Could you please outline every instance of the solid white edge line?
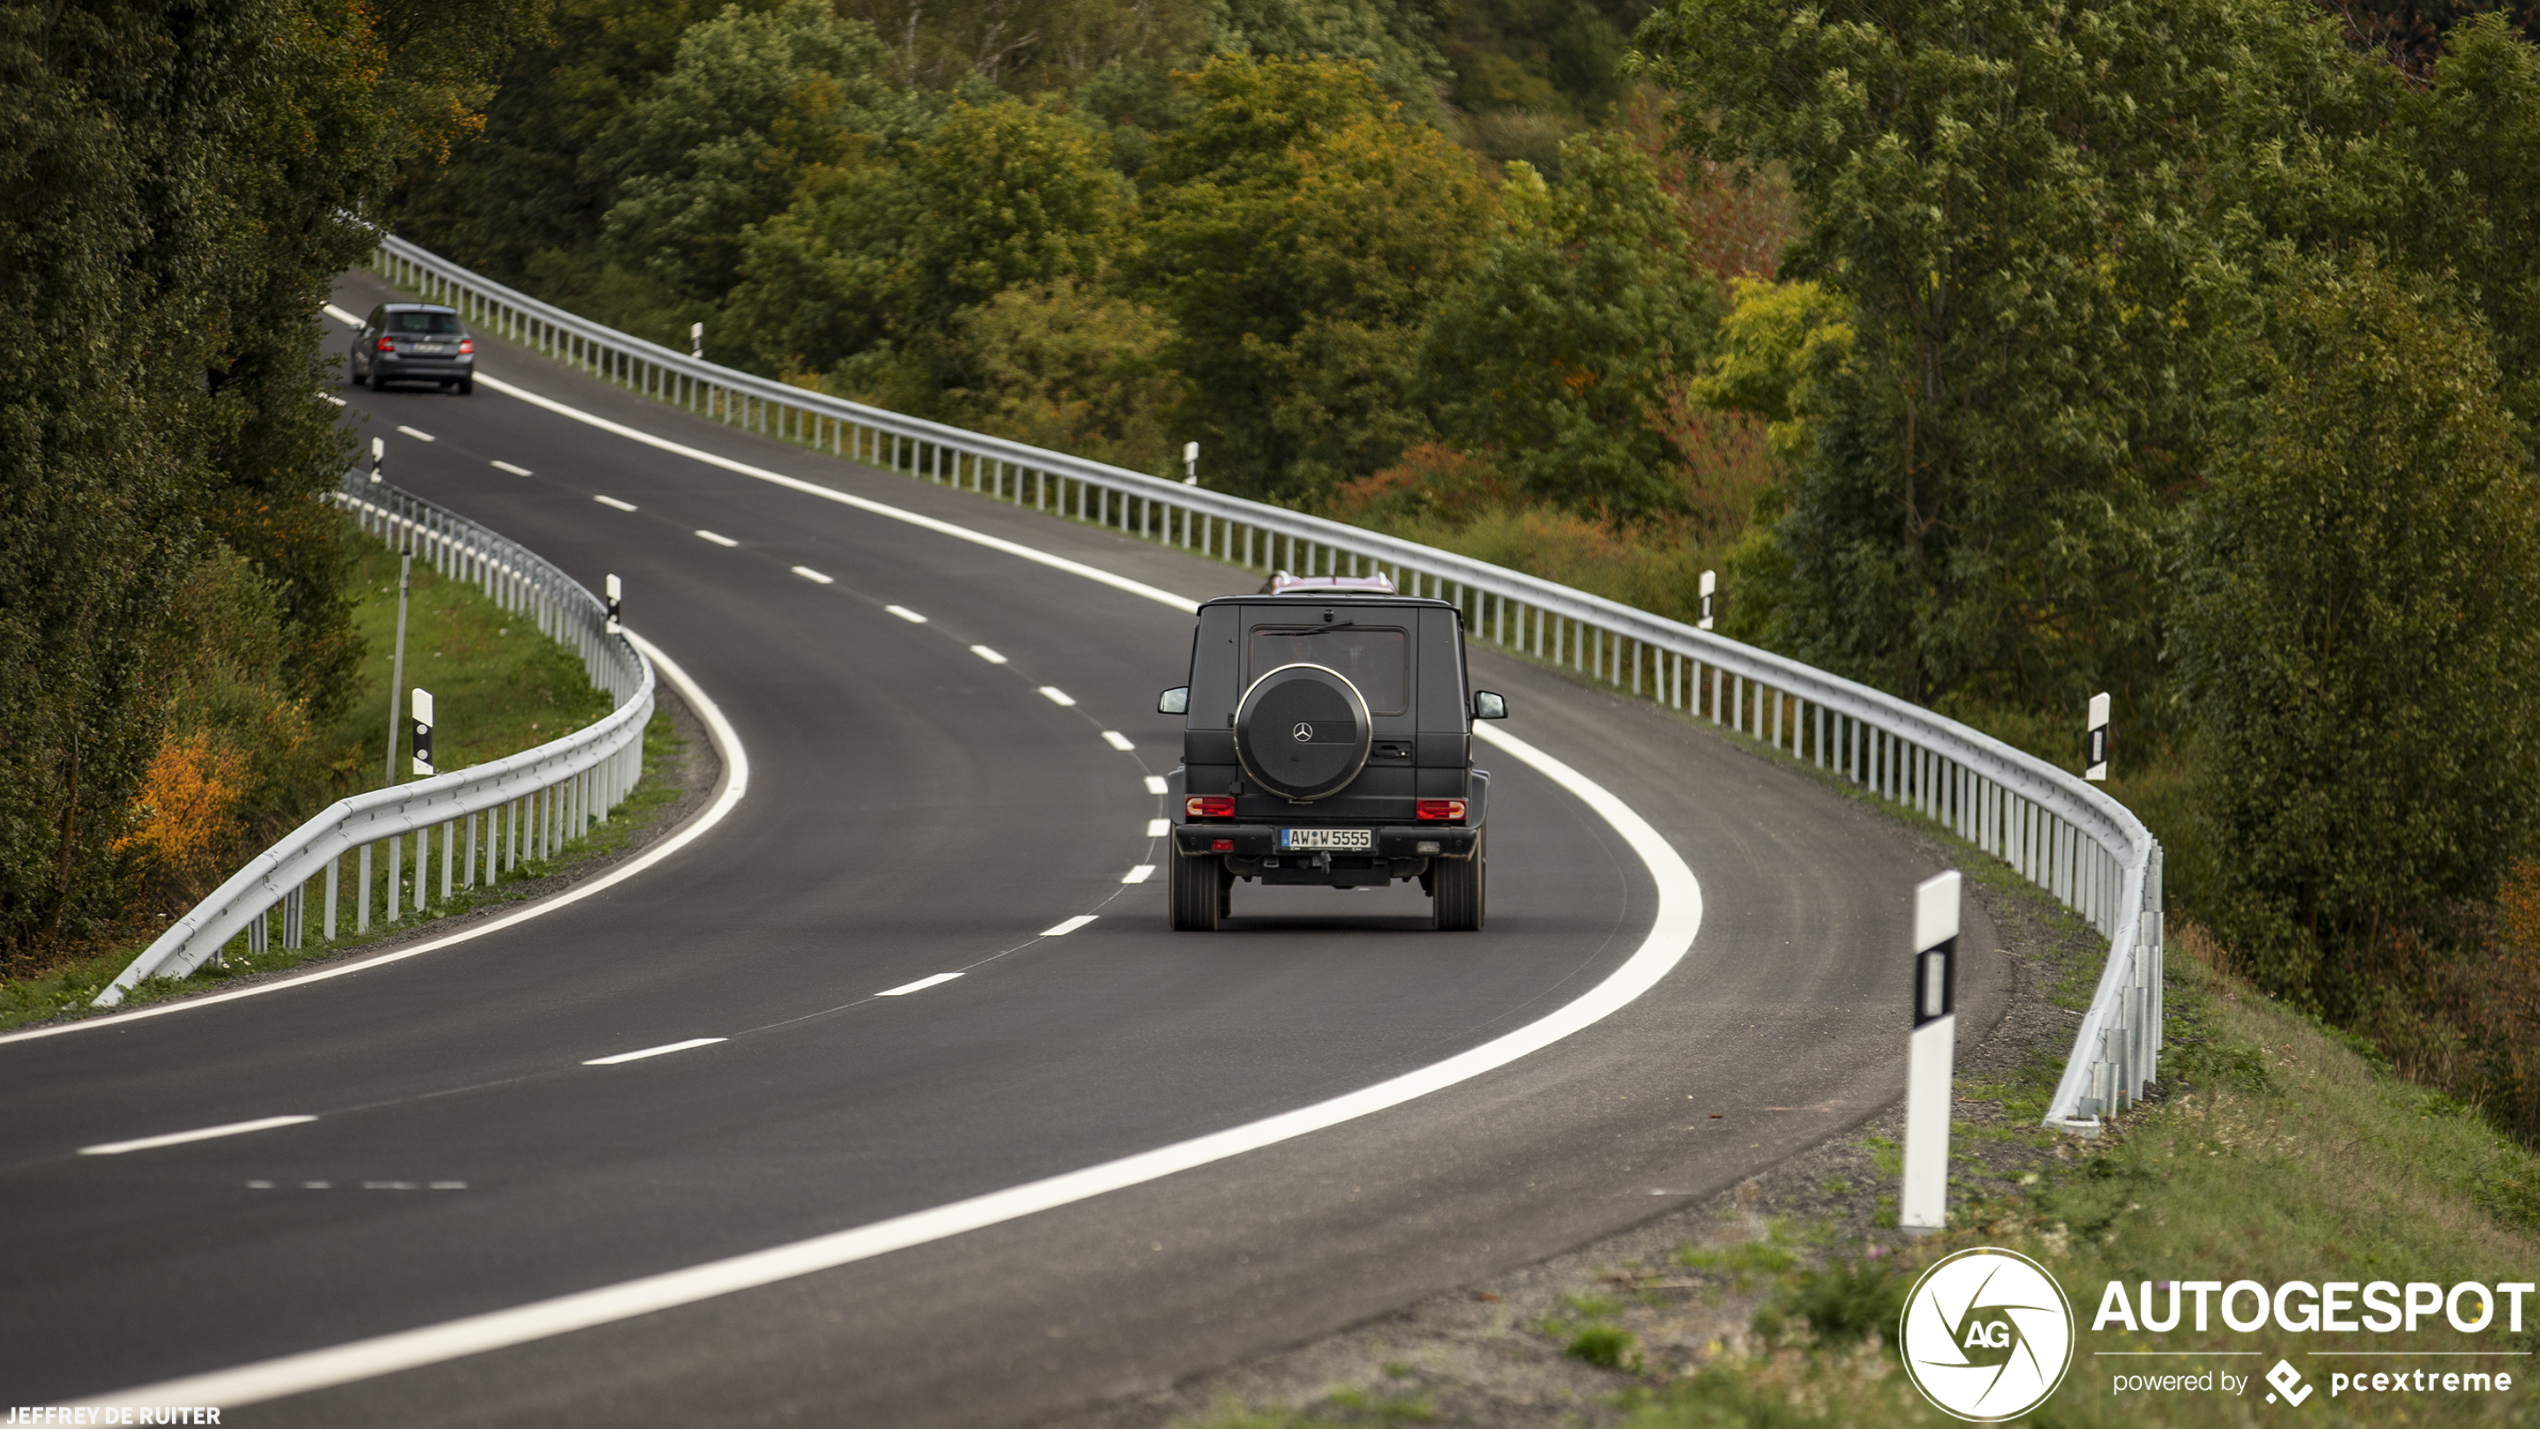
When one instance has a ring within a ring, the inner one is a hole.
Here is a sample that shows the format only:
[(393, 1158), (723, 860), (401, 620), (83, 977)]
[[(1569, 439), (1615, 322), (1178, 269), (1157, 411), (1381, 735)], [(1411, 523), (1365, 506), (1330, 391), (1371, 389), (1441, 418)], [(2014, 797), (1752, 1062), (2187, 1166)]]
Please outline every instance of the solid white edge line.
[(665, 1055), (724, 1042), (729, 1039), (722, 1037), (700, 1037), (677, 1042), (586, 1060), (581, 1064), (587, 1066), (610, 1066)]
[(1646, 863), (1657, 885), (1657, 907), (1651, 931), (1628, 959), (1594, 988), (1544, 1017), (1443, 1061), (1307, 1107), (1060, 1175), (780, 1246), (491, 1312), (75, 1401), (73, 1406), (251, 1404), (502, 1349), (797, 1278), (1091, 1199), (1349, 1122), (1464, 1082), (1566, 1038), (1633, 1002), (1682, 961), (1700, 927), (1702, 906), (1698, 880), (1666, 839), (1617, 797), (1543, 751), (1487, 726), (1475, 726), (1476, 735), (1565, 788), (1607, 821)]
[(824, 573), (799, 565), (791, 567), (791, 573), (820, 585), (834, 584), (835, 578)]
[(1098, 920), (1099, 915), (1088, 914), (1073, 916), (1041, 932), (1040, 937), (1053, 937), (1064, 936), (1091, 924)]
[(873, 994), (879, 997), (900, 997), (937, 986), (962, 977), (962, 973), (941, 973)]
[(730, 548), (737, 547), (739, 542), (735, 539), (701, 528), (694, 531), (695, 535), (721, 547)]
[(1149, 880), (1156, 871), (1156, 866), (1151, 864), (1141, 864), (1130, 869), (1120, 880), (1122, 884), (1141, 884)]
[(530, 470), (505, 461), (495, 460), (489, 463), (497, 469), (516, 475), (525, 477), (533, 474)]
[(720, 709), (675, 661), (646, 639), (630, 630), (626, 633), (697, 712), (725, 765), (724, 783), (716, 799), (685, 828), (616, 869), (573, 888), (549, 896), (507, 916), (410, 947), (329, 966), (240, 989), (154, 1004), (95, 1018), (0, 1035), (0, 1045), (104, 1028), (123, 1028), (134, 1022), (295, 988), (383, 966), (478, 938), (563, 908), (624, 881), (670, 857), (719, 823), (746, 795), (750, 773), (748, 757), (731, 724)]
[(437, 437), (410, 426), (401, 424), (395, 430), (416, 439), (429, 443), (437, 441)]
[(926, 616), (896, 604), (886, 605), (885, 611), (905, 621), (916, 624), (929, 623)]
[(1136, 746), (1120, 732), (1113, 730), (1102, 731), (1102, 737), (1113, 749), (1125, 752), (1133, 750)]
[(595, 495), (592, 499), (596, 502), (624, 512), (633, 512), (639, 509), (637, 505), (606, 495)]
[(1147, 792), (1153, 795), (1163, 795), (1169, 792), (1167, 781), (1161, 776), (1150, 775), (1145, 777), (1144, 782)]
[(183, 1144), (316, 1121), (315, 1115), (294, 1114), (275, 1116), (117, 1142), (105, 1143), (79, 1148), (79, 1154), (90, 1156), (118, 1155), (136, 1151)]

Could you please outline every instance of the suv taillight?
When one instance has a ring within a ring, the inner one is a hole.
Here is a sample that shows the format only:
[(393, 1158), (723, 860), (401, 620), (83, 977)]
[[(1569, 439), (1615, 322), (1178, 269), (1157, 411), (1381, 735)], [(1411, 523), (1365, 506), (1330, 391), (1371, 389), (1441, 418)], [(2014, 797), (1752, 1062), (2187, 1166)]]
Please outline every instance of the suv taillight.
[(1235, 812), (1235, 799), (1227, 796), (1190, 796), (1185, 801), (1186, 816), (1193, 818), (1232, 818)]
[(377, 339), (376, 350), (380, 352), (393, 352), (394, 349), (390, 338), (384, 335)]
[(462, 354), (472, 354), (473, 350), (472, 339), (461, 339), (457, 351)]
[(1416, 818), (1422, 821), (1462, 821), (1466, 815), (1466, 801), (1459, 799), (1423, 799), (1416, 801)]

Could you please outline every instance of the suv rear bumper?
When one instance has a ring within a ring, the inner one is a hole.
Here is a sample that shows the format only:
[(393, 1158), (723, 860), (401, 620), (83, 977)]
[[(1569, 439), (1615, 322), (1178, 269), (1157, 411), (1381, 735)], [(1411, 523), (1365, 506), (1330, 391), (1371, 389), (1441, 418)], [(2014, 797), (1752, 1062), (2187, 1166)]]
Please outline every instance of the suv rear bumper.
[[(1316, 860), (1313, 852), (1277, 849), (1278, 826), (1212, 822), (1176, 824), (1173, 833), (1174, 848), (1181, 853), (1200, 855), (1214, 854), (1249, 860), (1276, 857), (1306, 865)], [(1419, 859), (1433, 857), (1464, 858), (1473, 856), (1480, 832), (1476, 826), (1429, 824), (1376, 827), (1371, 850), (1337, 852), (1339, 858)]]

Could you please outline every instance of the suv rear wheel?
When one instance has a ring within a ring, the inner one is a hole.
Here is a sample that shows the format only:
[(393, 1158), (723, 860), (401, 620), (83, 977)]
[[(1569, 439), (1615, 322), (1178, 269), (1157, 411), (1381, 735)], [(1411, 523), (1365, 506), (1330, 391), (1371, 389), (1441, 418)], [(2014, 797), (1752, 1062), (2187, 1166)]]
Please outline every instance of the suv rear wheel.
[(1431, 866), (1433, 895), (1432, 926), (1436, 930), (1475, 931), (1484, 927), (1486, 907), (1487, 831), (1483, 833), (1471, 858), (1434, 860)]
[(1231, 879), (1218, 858), (1210, 855), (1187, 855), (1172, 853), (1168, 877), (1171, 926), (1175, 931), (1216, 931), (1228, 907)]

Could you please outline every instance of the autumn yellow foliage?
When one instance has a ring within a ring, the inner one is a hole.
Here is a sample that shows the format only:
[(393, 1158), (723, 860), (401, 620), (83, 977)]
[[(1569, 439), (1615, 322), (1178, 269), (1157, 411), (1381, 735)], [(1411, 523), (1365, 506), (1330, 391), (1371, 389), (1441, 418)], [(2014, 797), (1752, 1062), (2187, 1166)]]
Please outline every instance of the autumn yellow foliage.
[(137, 804), (139, 826), (115, 842), (115, 852), (137, 858), (149, 872), (170, 878), (198, 898), (218, 877), (241, 830), (239, 810), (251, 789), (248, 754), (216, 742), (209, 730), (168, 734), (151, 760)]

